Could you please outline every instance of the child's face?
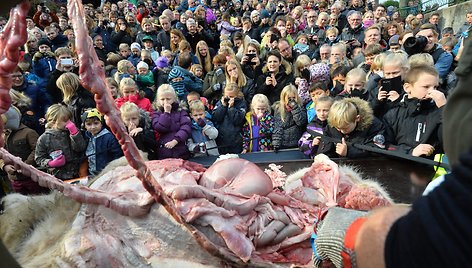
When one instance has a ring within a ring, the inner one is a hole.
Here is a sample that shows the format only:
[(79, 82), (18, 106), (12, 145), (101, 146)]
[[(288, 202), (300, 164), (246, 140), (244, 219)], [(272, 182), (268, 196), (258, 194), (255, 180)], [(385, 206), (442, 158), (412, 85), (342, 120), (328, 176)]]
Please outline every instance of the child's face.
[(443, 49), (448, 52), (451, 53), (452, 53), (453, 47), (449, 46), (443, 46)]
[(84, 124), (85, 124), (85, 129), (89, 132), (94, 136), (98, 134), (100, 132), (102, 128), (102, 124), (100, 120), (92, 118), (93, 119), (87, 119)]
[(41, 45), (38, 47), (39, 51), (39, 52), (43, 53), (51, 50), (49, 46), (47, 45)]
[(267, 105), (264, 103), (258, 103), (254, 105), (253, 109), (253, 113), (259, 118), (260, 118), (266, 113), (267, 109)]
[(108, 85), (109, 88), (112, 96), (115, 100), (118, 96), (118, 93), (117, 88), (113, 85)]
[(151, 41), (144, 41), (143, 44), (146, 49), (151, 49), (153, 46), (153, 42)]
[(130, 51), (129, 49), (121, 49), (120, 51), (120, 55), (124, 57), (124, 58), (128, 58), (129, 57), (131, 52)]
[(400, 45), (399, 44), (397, 45), (390, 45), (390, 49), (392, 52), (396, 52), (400, 50)]
[(205, 111), (203, 110), (193, 110), (191, 113), (191, 117), (193, 121), (197, 122), (200, 119), (204, 119), (205, 117)]
[(285, 101), (286, 104), (290, 102), (292, 100), (296, 101), (297, 99), (297, 98), (296, 94), (291, 92), (292, 93), (287, 94)]
[(130, 128), (131, 127), (137, 127), (139, 124), (140, 117), (138, 112), (130, 112), (128, 113), (123, 113), (122, 115), (122, 119), (126, 127)]
[(131, 50), (133, 55), (140, 56), (140, 50), (136, 48), (134, 48)]
[(57, 130), (61, 130), (65, 129), (65, 127), (66, 123), (70, 120), (67, 118), (61, 118), (57, 120), (56, 120), (52, 126), (52, 128)]
[(202, 68), (196, 68), (194, 72), (195, 72), (194, 75), (198, 77), (202, 77), (203, 76), (203, 72)]
[(230, 98), (237, 98), (237, 96), (236, 92), (232, 91), (225, 91), (224, 96)]
[(123, 97), (128, 97), (136, 94), (137, 93), (137, 89), (134, 87), (124, 87), (121, 92)]
[(336, 34), (331, 34), (326, 37), (331, 41), (332, 41), (336, 40), (337, 36)]
[(352, 122), (342, 125), (334, 127), (340, 132), (345, 135), (349, 134), (354, 131), (357, 125), (358, 120), (357, 118), (355, 122)]
[(405, 83), (404, 88), (407, 93), (410, 99), (411, 98), (416, 98), (421, 100), (428, 99), (428, 93), (433, 90), (437, 89), (437, 88), (439, 84), (439, 77), (424, 73), (419, 75), (416, 82), (411, 84), (409, 83)]
[(358, 90), (360, 91), (364, 89), (365, 82), (362, 81), (358, 78), (353, 78), (346, 80), (345, 87), (345, 89), (350, 93), (354, 90)]
[(303, 44), (307, 45), (306, 44), (308, 43), (307, 38), (303, 37), (301, 37), (298, 42), (298, 43)]
[(138, 74), (141, 75), (146, 75), (148, 71), (148, 69), (146, 68), (139, 68), (138, 70)]
[(175, 96), (173, 94), (169, 93), (159, 93), (158, 96), (158, 100), (160, 105), (163, 106), (166, 104), (171, 104), (175, 102)]
[(333, 78), (333, 83), (334, 85), (336, 81), (337, 81), (343, 85), (345, 85), (345, 76), (341, 75), (338, 75)]
[(331, 103), (329, 102), (321, 102), (316, 104), (315, 109), (317, 118), (321, 121), (326, 121), (328, 117), (329, 109), (330, 111)]
[(323, 90), (324, 89), (316, 89), (315, 91), (311, 92), (310, 93), (310, 97), (313, 102), (316, 103), (316, 102), (319, 98), (324, 96), (328, 96), (329, 94), (328, 92)]
[(199, 100), (199, 97), (195, 95), (187, 95), (187, 102), (188, 104), (193, 101)]

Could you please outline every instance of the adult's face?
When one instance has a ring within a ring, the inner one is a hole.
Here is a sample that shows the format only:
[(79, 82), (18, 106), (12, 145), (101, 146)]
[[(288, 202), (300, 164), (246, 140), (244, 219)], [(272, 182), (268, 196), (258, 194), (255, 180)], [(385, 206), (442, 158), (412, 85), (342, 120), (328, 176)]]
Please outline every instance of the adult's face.
[(26, 19), (27, 24), (27, 28), (30, 29), (34, 28), (35, 24), (33, 20), (31, 19)]
[(12, 80), (12, 84), (14, 88), (16, 88), (22, 86), (24, 81), (24, 77), (22, 73), (18, 71), (11, 74)]
[(234, 64), (229, 64), (226, 68), (226, 70), (228, 74), (229, 77), (234, 81), (236, 81), (238, 77), (238, 73), (239, 73), (237, 66)]
[(166, 32), (170, 31), (171, 27), (171, 25), (169, 21), (169, 19), (160, 19), (160, 23), (163, 30)]
[(378, 6), (375, 11), (375, 16), (377, 19), (381, 17), (385, 16), (385, 8), (381, 6)]
[(278, 73), (280, 65), (280, 61), (278, 57), (272, 55), (268, 57), (267, 62), (267, 67), (268, 71), (276, 73)]
[(438, 24), (439, 20), (439, 16), (434, 15), (432, 16), (431, 16), (429, 21), (430, 23), (435, 25)]
[(393, 35), (397, 34), (397, 30), (396, 26), (392, 26), (394, 25), (390, 26), (389, 27), (387, 31), (389, 36), (393, 36)]
[(317, 21), (317, 25), (320, 27), (323, 27), (328, 23), (329, 17), (325, 16), (319, 16)]
[(197, 29), (196, 23), (192, 22), (190, 22), (186, 24), (188, 32), (192, 34), (196, 33)]
[(381, 38), (380, 33), (378, 29), (370, 29), (369, 31), (365, 32), (365, 41), (366, 45), (377, 44), (380, 42)]
[(330, 13), (335, 15), (338, 16), (340, 12), (339, 8), (335, 6), (332, 6), (330, 9)]
[(315, 25), (317, 18), (316, 12), (312, 11), (310, 11), (307, 16), (307, 19), (308, 25)]
[(471, 14), (467, 14), (466, 19), (469, 24), (472, 24), (472, 12)]
[(329, 47), (321, 47), (320, 50), (320, 58), (322, 61), (327, 60), (330, 58), (331, 50)]
[(57, 35), (57, 31), (54, 29), (49, 29), (49, 30), (45, 32), (49, 40), (53, 40)]
[(175, 45), (179, 45), (178, 44), (180, 41), (180, 37), (177, 35), (171, 33), (170, 38), (171, 42)]
[(292, 57), (292, 49), (290, 45), (284, 40), (279, 42), (278, 43), (278, 48), (280, 52), (280, 53), (284, 59), (291, 59)]
[(434, 34), (433, 30), (429, 29), (424, 29), (426, 30), (422, 30), (417, 33), (416, 36), (423, 36), (427, 38), (428, 42), (424, 50), (425, 51), (430, 51), (434, 46), (437, 41), (438, 41), (437, 37), (438, 36)]
[(361, 25), (362, 21), (362, 18), (359, 13), (358, 15), (357, 13), (352, 15), (351, 15), (348, 20), (349, 24), (352, 29), (356, 29)]
[(199, 47), (198, 50), (201, 56), (205, 57), (206, 55), (207, 57), (208, 49), (206, 46), (203, 45)]

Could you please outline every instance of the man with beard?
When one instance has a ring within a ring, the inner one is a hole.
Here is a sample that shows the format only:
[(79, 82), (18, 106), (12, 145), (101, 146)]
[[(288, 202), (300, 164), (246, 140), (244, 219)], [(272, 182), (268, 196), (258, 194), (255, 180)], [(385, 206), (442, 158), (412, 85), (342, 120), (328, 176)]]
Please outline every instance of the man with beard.
[(278, 40), (278, 44), (277, 45), (281, 55), (283, 59), (293, 65), (293, 64), (299, 55), (298, 54), (296, 51), (294, 51), (290, 45), (288, 40), (284, 38), (282, 38)]

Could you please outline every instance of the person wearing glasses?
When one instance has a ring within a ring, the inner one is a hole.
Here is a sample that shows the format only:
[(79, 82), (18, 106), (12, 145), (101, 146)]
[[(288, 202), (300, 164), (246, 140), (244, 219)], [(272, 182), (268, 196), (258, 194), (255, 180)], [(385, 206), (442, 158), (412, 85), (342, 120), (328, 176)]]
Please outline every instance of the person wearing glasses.
[(364, 41), (364, 29), (362, 25), (362, 16), (360, 12), (356, 11), (351, 11), (348, 15), (348, 24), (343, 30), (341, 34), (341, 40), (352, 47), (359, 47)]

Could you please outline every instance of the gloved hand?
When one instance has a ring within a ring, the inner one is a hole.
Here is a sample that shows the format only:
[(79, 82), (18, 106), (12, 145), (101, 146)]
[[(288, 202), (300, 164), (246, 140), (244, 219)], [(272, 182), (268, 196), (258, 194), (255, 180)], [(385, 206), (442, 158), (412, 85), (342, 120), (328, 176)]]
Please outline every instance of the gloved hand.
[(36, 52), (33, 57), (33, 61), (37, 61), (41, 59), (44, 55), (44, 54), (40, 52)]
[(64, 166), (66, 164), (66, 160), (64, 155), (60, 155), (60, 156), (48, 162), (48, 166), (51, 167), (56, 168)]
[(221, 84), (219, 83), (215, 83), (217, 84), (214, 84), (212, 88), (214, 92), (221, 91), (222, 87), (221, 89)]
[(138, 101), (139, 97), (139, 95), (137, 94), (133, 95), (132, 95), (128, 97), (129, 102), (136, 103)]
[(195, 153), (200, 153), (201, 152), (200, 145), (196, 145), (193, 149), (192, 152)]
[[(366, 218), (363, 217), (368, 213), (366, 212), (346, 209), (337, 207), (334, 207), (329, 210), (324, 219), (315, 226), (315, 232), (312, 236), (311, 241), (314, 252), (314, 261), (315, 267), (320, 267), (322, 261), (330, 260), (336, 267), (346, 267), (346, 264), (355, 262), (355, 253), (354, 249), (355, 241), (359, 228)], [(350, 267), (356, 267), (355, 263)]]
[(297, 103), (295, 100), (290, 100), (288, 103), (288, 104), (290, 107), (290, 108), (294, 109), (296, 107)]
[(199, 120), (198, 118), (197, 125), (202, 128), (206, 125), (206, 122), (203, 120), (205, 119), (200, 118)]
[(66, 124), (65, 126), (68, 131), (69, 131), (71, 135), (76, 135), (79, 131), (78, 129), (73, 122), (69, 120)]

